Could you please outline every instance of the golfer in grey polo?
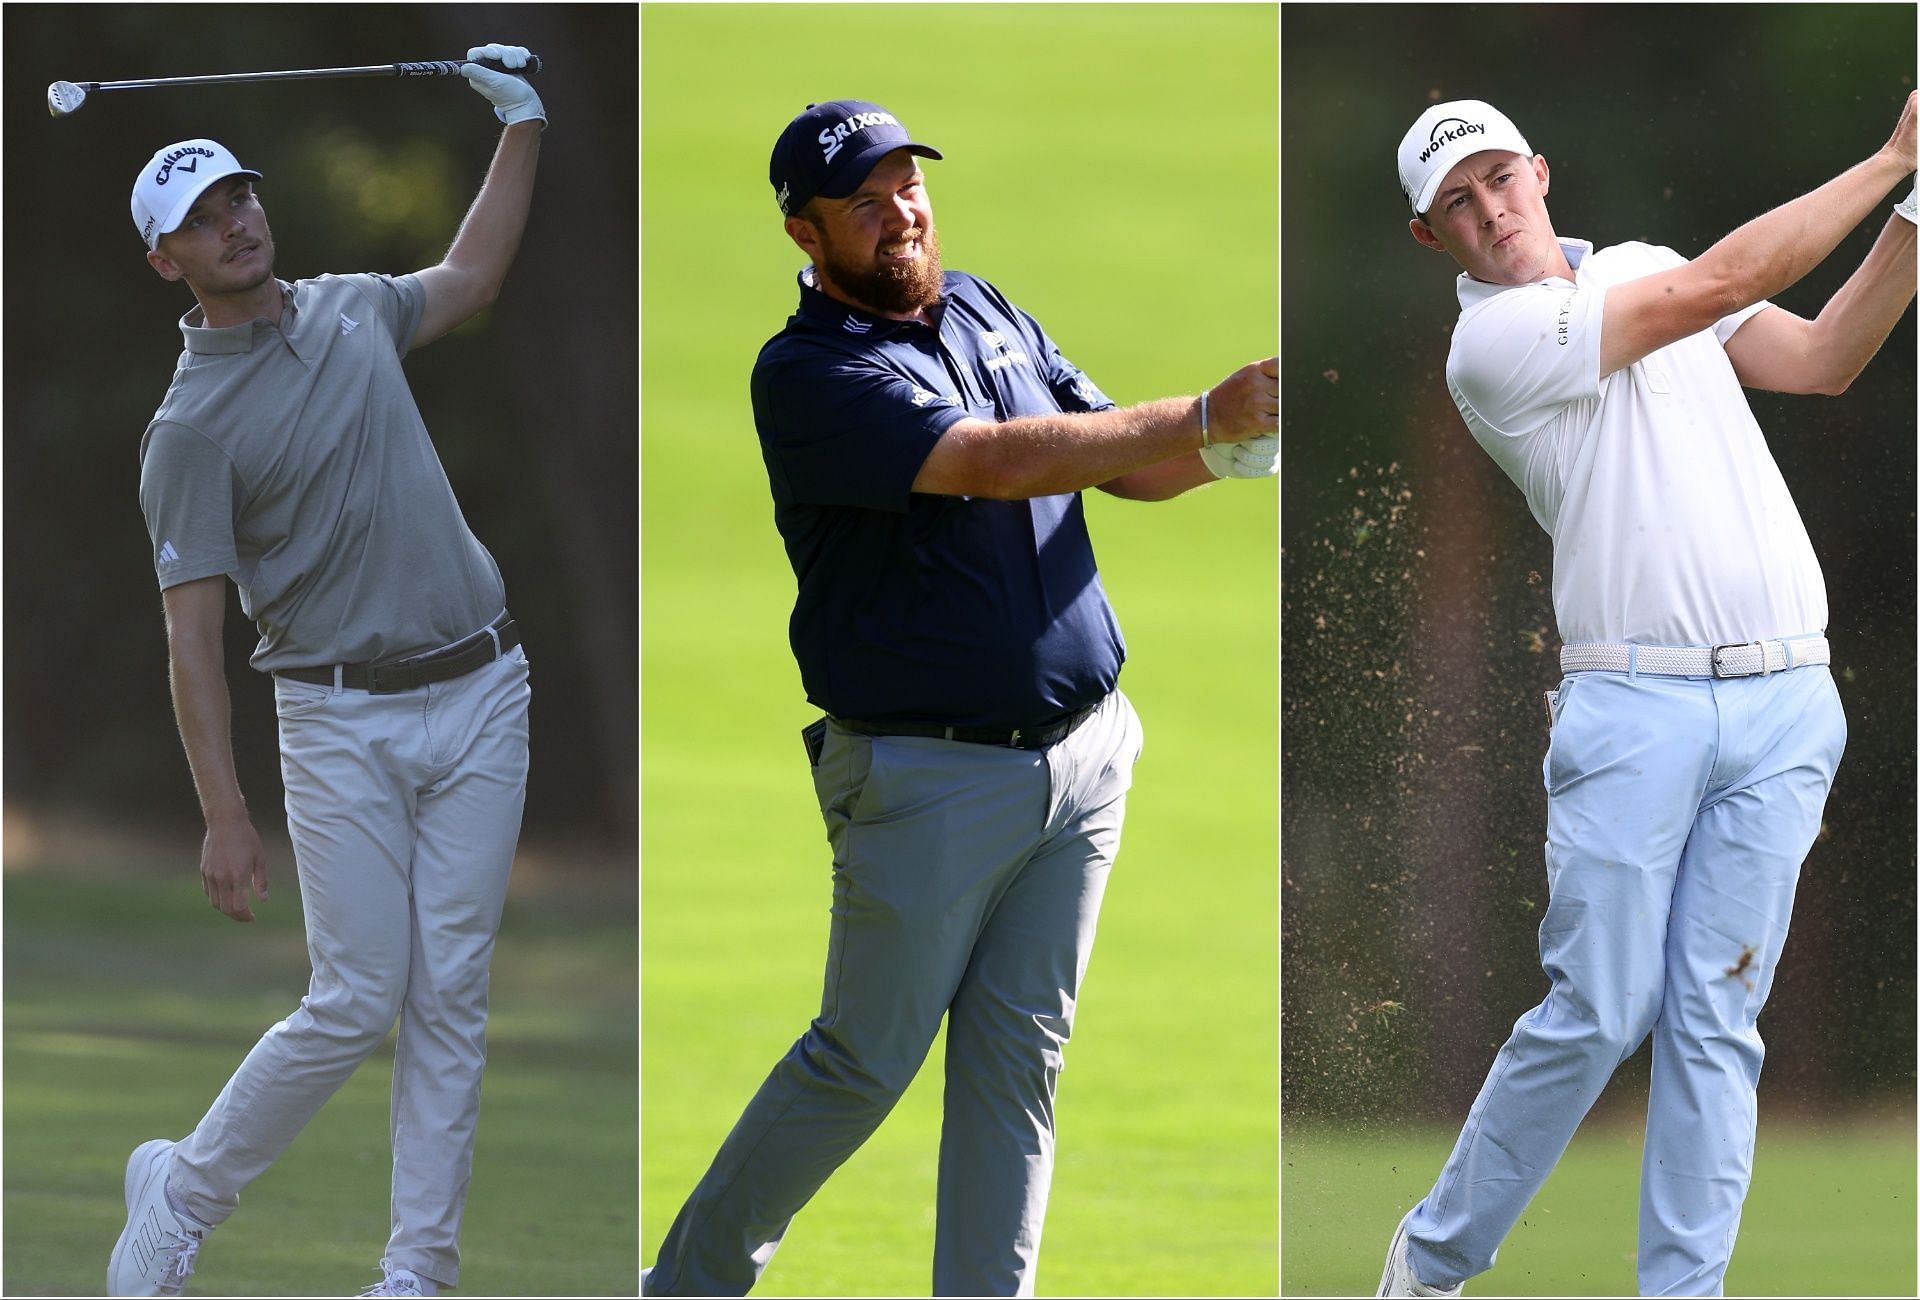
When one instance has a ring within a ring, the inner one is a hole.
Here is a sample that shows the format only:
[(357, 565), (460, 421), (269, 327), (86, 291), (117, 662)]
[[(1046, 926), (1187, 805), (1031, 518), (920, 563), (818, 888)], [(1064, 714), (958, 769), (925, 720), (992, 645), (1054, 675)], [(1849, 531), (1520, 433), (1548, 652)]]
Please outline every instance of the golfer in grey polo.
[[(157, 151), (135, 181), (132, 212), (157, 274), (190, 287), (199, 305), (180, 320), (185, 346), (172, 382), (141, 443), (140, 496), (165, 604), (174, 705), (207, 825), (200, 875), (209, 903), (236, 921), (253, 920), (250, 896), (268, 897), (266, 858), (235, 775), (221, 637), (230, 578), (261, 636), (250, 663), (274, 678), (286, 805), (313, 970), (309, 994), (251, 1050), (195, 1129), (177, 1142), (154, 1138), (135, 1149), (123, 1184), (129, 1218), (108, 1264), (111, 1295), (180, 1294), (206, 1236), (399, 1021), (393, 1076), (391, 1233), (373, 1295), (431, 1295), (459, 1280), (458, 1236), (472, 1161), (484, 1056), (488, 968), (520, 825), (527, 769), (528, 668), (497, 565), (466, 524), (400, 367), (406, 352), (444, 335), (493, 300), (518, 248), (530, 201), (545, 110), (524, 79), (468, 63), (462, 70), (506, 124), (485, 183), (443, 263), (410, 275), (327, 275), (287, 283), (273, 276), (275, 246), (252, 172), (215, 140), (187, 140)], [(525, 67), (524, 48), (492, 45), (468, 55)], [(288, 1277), (288, 1291), (310, 1293), (315, 1277)]]

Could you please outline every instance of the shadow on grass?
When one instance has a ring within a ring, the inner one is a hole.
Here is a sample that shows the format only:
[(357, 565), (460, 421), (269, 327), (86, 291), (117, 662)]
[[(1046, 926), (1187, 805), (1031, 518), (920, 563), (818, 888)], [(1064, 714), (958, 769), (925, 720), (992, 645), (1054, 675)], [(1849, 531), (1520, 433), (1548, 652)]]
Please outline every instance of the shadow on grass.
[[(143, 1139), (188, 1132), (259, 1034), (296, 1008), (309, 972), (293, 872), (284, 871), (255, 924), (240, 927), (210, 912), (193, 877), (142, 869), (121, 876), (46, 865), (5, 877), (4, 1292), (9, 1295), (100, 1294), (108, 1254), (125, 1218), (120, 1183), (129, 1150)], [(632, 1295), (636, 1289), (637, 1009), (631, 873), (626, 880), (521, 881), (510, 898), (493, 966), (485, 1096), (463, 1238), (462, 1291), (498, 1295)], [(341, 1089), (281, 1160), (246, 1191), (240, 1211), (210, 1239), (191, 1288), (202, 1293), (252, 1295), (351, 1294), (374, 1281), (388, 1231), (388, 1099), (392, 1040)]]

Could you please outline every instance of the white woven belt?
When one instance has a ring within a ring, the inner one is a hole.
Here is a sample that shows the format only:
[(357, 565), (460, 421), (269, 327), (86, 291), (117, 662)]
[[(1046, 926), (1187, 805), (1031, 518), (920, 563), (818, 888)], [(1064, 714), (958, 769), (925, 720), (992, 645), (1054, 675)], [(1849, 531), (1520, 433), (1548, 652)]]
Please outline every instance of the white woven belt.
[(1560, 652), (1561, 670), (1566, 673), (1585, 671), (1631, 672), (1664, 675), (1729, 678), (1765, 674), (1808, 665), (1831, 663), (1830, 647), (1826, 638), (1817, 636), (1787, 640), (1770, 640), (1728, 644), (1711, 647), (1672, 647), (1628, 644), (1578, 643), (1564, 645)]

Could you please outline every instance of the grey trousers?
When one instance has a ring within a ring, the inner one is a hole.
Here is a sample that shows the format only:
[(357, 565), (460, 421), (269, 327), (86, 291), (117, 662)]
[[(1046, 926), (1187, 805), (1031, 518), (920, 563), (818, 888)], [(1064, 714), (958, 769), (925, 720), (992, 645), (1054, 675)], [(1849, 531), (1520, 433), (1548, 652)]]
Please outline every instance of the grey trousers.
[(945, 1016), (949, 1022), (932, 1285), (935, 1295), (1031, 1296), (1053, 1163), (1055, 1088), (1108, 874), (1119, 844), (1125, 797), (1142, 741), (1139, 719), (1116, 690), (1076, 732), (1047, 751), (1030, 752), (933, 739), (863, 737), (831, 725), (813, 775), (833, 854), (833, 908), (821, 1011), (756, 1093), (671, 1227), (647, 1281), (647, 1295), (744, 1295), (765, 1269), (794, 1215), (880, 1124), (918, 1071)]
[(196, 1128), (174, 1148), (169, 1175), (185, 1209), (204, 1222), (218, 1225), (234, 1212), (242, 1189), (267, 1169), (400, 1021), (391, 1082), (392, 1228), (385, 1255), (395, 1264), (452, 1286), (459, 1278), (458, 1234), (467, 1194), (481, 1092), (490, 963), (520, 826), (528, 764), (529, 663), (519, 648), (464, 677), (389, 696), (276, 679), (284, 786), (313, 972), (307, 996), (250, 1051)]

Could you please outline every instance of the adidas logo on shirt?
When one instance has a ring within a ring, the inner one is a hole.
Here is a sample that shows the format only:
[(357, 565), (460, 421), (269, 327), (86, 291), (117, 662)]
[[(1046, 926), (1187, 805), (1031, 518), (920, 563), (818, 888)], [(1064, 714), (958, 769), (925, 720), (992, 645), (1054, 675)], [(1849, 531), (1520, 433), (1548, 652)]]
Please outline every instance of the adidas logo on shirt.
[(345, 313), (340, 313), (341, 329), (341, 334), (344, 336), (349, 334), (357, 327), (359, 323), (346, 315)]
[(181, 557), (169, 539), (163, 543), (158, 554), (159, 561), (163, 564), (170, 564), (178, 562)]
[(843, 329), (850, 333), (857, 335), (863, 335), (869, 332), (873, 325), (869, 322), (862, 322), (849, 315), (843, 322)]

